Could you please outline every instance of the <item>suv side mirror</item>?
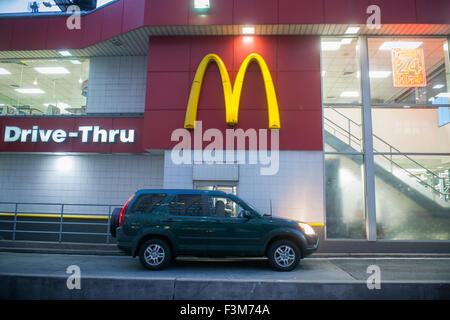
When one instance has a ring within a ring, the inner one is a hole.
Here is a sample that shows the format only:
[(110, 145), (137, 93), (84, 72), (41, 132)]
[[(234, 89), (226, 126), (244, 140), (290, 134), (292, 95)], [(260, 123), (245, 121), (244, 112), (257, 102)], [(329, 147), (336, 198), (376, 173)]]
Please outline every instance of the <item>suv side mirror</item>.
[(251, 212), (246, 210), (247, 211), (244, 211), (242, 216), (244, 217), (242, 218), (251, 219), (253, 217), (251, 213)]

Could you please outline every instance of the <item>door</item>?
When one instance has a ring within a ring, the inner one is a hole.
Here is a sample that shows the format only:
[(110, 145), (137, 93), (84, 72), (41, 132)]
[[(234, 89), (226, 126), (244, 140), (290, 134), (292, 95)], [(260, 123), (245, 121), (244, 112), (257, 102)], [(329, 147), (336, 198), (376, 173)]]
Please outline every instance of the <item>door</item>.
[(249, 219), (243, 217), (243, 213), (250, 210), (245, 205), (241, 204), (229, 197), (223, 196), (208, 196), (208, 208), (210, 212), (210, 217), (211, 223), (209, 237), (209, 249), (212, 255), (237, 255), (241, 256), (250, 255), (257, 255), (261, 252), (262, 248), (261, 226), (260, 219), (254, 218)]
[(202, 255), (207, 253), (209, 225), (210, 223), (206, 216), (207, 211), (205, 209), (206, 203), (206, 199), (204, 195), (196, 194), (181, 194), (179, 195), (174, 195), (168, 206), (169, 211), (165, 223), (167, 226), (173, 233), (176, 239), (178, 248), (181, 254), (191, 254)]

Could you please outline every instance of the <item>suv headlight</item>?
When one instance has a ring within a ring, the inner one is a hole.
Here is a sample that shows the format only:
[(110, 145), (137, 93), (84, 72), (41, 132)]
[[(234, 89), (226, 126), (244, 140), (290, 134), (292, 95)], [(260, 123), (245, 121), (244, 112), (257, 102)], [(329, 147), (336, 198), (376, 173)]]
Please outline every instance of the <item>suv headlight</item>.
[(315, 235), (315, 231), (314, 230), (309, 224), (303, 223), (298, 223), (299, 226), (303, 231), (306, 235)]

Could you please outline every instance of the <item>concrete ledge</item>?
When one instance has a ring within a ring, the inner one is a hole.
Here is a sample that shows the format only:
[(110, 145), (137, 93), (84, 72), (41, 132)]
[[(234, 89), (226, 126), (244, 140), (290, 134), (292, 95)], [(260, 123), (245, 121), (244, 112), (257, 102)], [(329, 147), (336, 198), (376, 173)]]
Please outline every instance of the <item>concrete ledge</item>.
[(0, 299), (54, 299), (58, 300), (67, 299), (131, 299), (180, 300), (248, 300), (258, 299), (269, 300), (340, 299), (422, 299), (430, 300), (450, 299), (450, 282), (439, 283), (433, 282), (382, 282), (380, 290), (369, 290), (364, 281), (347, 282), (316, 282), (274, 281), (242, 281), (171, 279), (153, 279), (141, 277), (122, 278), (118, 277), (82, 277), (80, 290), (69, 290), (66, 285), (67, 277), (56, 276), (8, 275), (0, 275)]
[(0, 252), (36, 253), (70, 254), (97, 255), (125, 255), (125, 253), (118, 249), (117, 244), (106, 244), (86, 243), (56, 242), (34, 241), (22, 241), (0, 240)]

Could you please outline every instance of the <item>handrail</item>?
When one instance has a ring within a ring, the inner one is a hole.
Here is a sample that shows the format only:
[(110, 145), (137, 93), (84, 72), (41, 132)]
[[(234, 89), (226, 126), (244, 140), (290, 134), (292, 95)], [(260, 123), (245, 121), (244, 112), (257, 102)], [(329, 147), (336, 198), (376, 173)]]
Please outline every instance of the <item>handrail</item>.
[[(409, 170), (403, 167), (393, 160), (392, 157), (390, 158), (385, 155), (380, 154), (389, 161), (394, 164), (402, 170), (406, 172), (410, 175), (414, 177), (423, 184), (431, 188), (435, 192), (443, 196), (446, 201), (450, 199), (448, 192), (443, 192), (431, 184), (426, 180), (420, 177), (413, 173)], [(351, 133), (350, 123), (354, 124), (361, 128), (362, 124), (356, 122), (334, 108), (330, 107), (331, 108), (326, 108), (332, 110), (348, 121), (349, 125), (349, 131), (338, 124), (324, 116), (324, 120), (328, 121), (342, 131), (349, 135), (349, 143), (352, 139), (352, 137), (356, 138), (360, 146), (363, 139), (360, 139)], [(436, 179), (441, 180), (445, 183), (445, 177), (441, 177), (422, 165), (418, 162), (407, 155), (401, 154), (405, 158), (412, 162), (432, 176), (432, 179)], [(399, 153), (402, 151), (393, 146), (383, 139), (374, 134), (373, 133), (373, 137), (388, 146), (391, 152), (393, 150)], [(374, 147), (374, 151), (378, 153), (378, 152)], [(446, 187), (444, 183), (444, 188)]]
[[(12, 233), (12, 240), (16, 240), (16, 233), (43, 234), (52, 234), (57, 235), (59, 243), (63, 241), (62, 235), (85, 235), (106, 236), (106, 243), (110, 243), (110, 237), (111, 235), (109, 230), (113, 208), (119, 208), (123, 205), (100, 204), (60, 203), (26, 203), (8, 202), (0, 201), (0, 205), (11, 207), (4, 211), (12, 211), (5, 213), (0, 213), (0, 217), (13, 217), (13, 220), (1, 219), (0, 222), (12, 224), (11, 229), (5, 228), (0, 231), (6, 233)], [(78, 231), (63, 231), (63, 225), (83, 225), (105, 227), (107, 232), (84, 232), (84, 230)], [(17, 229), (18, 224), (38, 225), (59, 226), (58, 230), (41, 230)], [(93, 209), (91, 214), (87, 214), (73, 213), (70, 207), (90, 207)], [(93, 219), (102, 220), (108, 220), (104, 223), (92, 222), (63, 221), (66, 219), (72, 219), (74, 218), (85, 220)], [(41, 220), (18, 220), (18, 217), (33, 218), (37, 219), (42, 218)], [(44, 218), (54, 218), (59, 221), (45, 221)], [(99, 208), (108, 209), (103, 213), (97, 212)], [(34, 206), (34, 208), (22, 208), (25, 210), (18, 210), (25, 206)], [(39, 206), (46, 206), (47, 208), (42, 210)], [(48, 207), (55, 207), (55, 210), (49, 210)], [(41, 212), (46, 210), (47, 213)]]

